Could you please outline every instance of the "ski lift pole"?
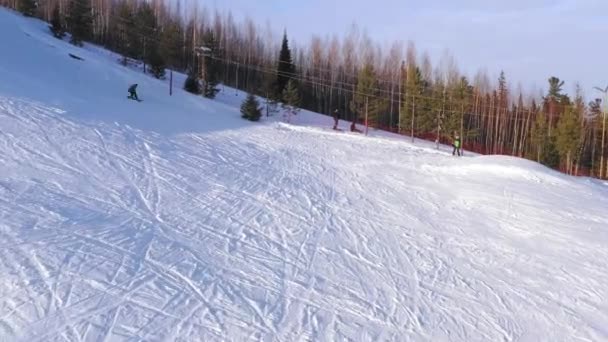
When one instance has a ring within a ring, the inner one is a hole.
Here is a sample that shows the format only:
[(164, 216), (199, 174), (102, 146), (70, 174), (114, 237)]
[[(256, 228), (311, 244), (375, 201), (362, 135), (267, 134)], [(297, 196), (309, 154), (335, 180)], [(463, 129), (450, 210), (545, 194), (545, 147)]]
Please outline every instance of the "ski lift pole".
[[(606, 125), (606, 119), (608, 115), (608, 92), (606, 92), (605, 95), (604, 105), (603, 118), (603, 125), (602, 134), (603, 148), (605, 148)], [(606, 167), (604, 175), (608, 177), (608, 161), (606, 161)]]
[[(602, 134), (601, 150), (600, 163), (599, 177), (601, 180), (604, 176), (608, 176), (608, 160), (604, 166), (605, 154), (605, 147), (606, 125), (606, 117), (608, 114), (608, 86), (604, 89), (597, 87), (593, 88), (597, 90), (602, 93), (603, 93), (604, 97), (604, 108), (602, 120), (603, 121)], [(604, 171), (604, 167), (606, 168), (605, 173)]]
[(365, 101), (365, 134), (367, 137), (368, 133), (368, 96), (366, 96)]
[(398, 122), (397, 133), (401, 135), (402, 125), (402, 117), (401, 113), (402, 101), (402, 90), (403, 76), (403, 72), (405, 65), (405, 61), (402, 61), (401, 64), (399, 73), (398, 90), (399, 97), (398, 104)]
[(143, 40), (143, 59), (142, 57), (143, 63), (143, 73), (145, 74), (147, 72), (146, 67), (146, 58), (147, 60), (146, 51), (146, 38), (144, 35)]

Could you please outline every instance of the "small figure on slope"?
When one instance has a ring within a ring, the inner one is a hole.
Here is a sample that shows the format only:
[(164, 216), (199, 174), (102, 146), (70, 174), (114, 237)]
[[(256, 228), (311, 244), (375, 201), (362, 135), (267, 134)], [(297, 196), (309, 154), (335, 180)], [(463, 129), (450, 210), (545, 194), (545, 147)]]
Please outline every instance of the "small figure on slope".
[(461, 144), (461, 139), (458, 133), (456, 132), (454, 132), (453, 145), (453, 153), (451, 154), (461, 156), (461, 150), (460, 152)]
[(137, 94), (136, 89), (138, 85), (139, 84), (132, 84), (128, 89), (129, 94), (128, 98), (133, 100), (140, 101), (142, 101), (138, 98)]
[(339, 114), (338, 109), (335, 109), (335, 111), (333, 113), (334, 124), (333, 129), (335, 130), (339, 130), (338, 128), (339, 118)]

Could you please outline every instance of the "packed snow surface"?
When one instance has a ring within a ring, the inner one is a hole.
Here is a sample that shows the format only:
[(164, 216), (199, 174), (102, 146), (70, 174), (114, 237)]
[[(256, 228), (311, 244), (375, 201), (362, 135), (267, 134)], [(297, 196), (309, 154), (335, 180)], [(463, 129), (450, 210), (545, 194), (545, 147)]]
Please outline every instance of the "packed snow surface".
[[(116, 63), (117, 56), (93, 46), (77, 48), (49, 36), (45, 24), (0, 9), (0, 309), (0, 341), (574, 341), (608, 341), (608, 186), (604, 182), (566, 176), (525, 160), (494, 156), (452, 157), (449, 148), (374, 132), (369, 136), (331, 131), (328, 117), (302, 111), (287, 125), (277, 116), (254, 124), (241, 119), (238, 108), (244, 94), (225, 88), (214, 101), (181, 92), (182, 75), (173, 96), (168, 96), (168, 84)], [(142, 104), (126, 99), (129, 84), (138, 83)], [(84, 60), (69, 58), (69, 52)]]

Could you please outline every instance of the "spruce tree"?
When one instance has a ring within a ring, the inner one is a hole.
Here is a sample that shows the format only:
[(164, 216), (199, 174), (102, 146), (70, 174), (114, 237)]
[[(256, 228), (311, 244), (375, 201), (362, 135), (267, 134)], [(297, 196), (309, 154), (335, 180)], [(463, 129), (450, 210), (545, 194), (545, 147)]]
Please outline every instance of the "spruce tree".
[(443, 79), (437, 78), (428, 91), (424, 98), (419, 99), (419, 101), (422, 105), (417, 118), (417, 128), (423, 132), (434, 132), (436, 136), (436, 143), (439, 143), (441, 136), (450, 138), (454, 135), (455, 123), (452, 119), (451, 113), (446, 112), (447, 102), (446, 104), (447, 92), (447, 87)]
[(533, 145), (535, 149), (535, 153), (534, 157), (537, 162), (542, 162), (543, 158), (543, 154), (546, 148), (548, 139), (547, 134), (547, 123), (545, 114), (541, 112), (536, 115), (536, 119), (533, 125), (531, 134), (531, 138)]
[(288, 34), (284, 33), (277, 69), (277, 76), (275, 94), (275, 99), (281, 99), (284, 91), (290, 79), (296, 77), (295, 73), (296, 71), (295, 66), (293, 63), (288, 41), (287, 35)]
[(25, 16), (29, 17), (33, 17), (36, 13), (37, 8), (38, 4), (35, 0), (19, 0), (18, 5), (18, 10)]
[(189, 72), (184, 84), (184, 90), (193, 94), (199, 95), (201, 92), (199, 80), (193, 72)]
[(276, 79), (274, 73), (264, 73), (262, 77), (263, 77), (262, 84), (259, 90), (262, 95), (263, 93), (266, 97), (266, 105), (267, 117), (279, 112), (278, 104), (281, 99), (276, 97), (275, 91)]
[(387, 105), (387, 101), (379, 93), (380, 86), (379, 86), (377, 74), (372, 64), (366, 63), (359, 73), (357, 82), (356, 91), (350, 105), (351, 109), (355, 114), (354, 122), (358, 120), (358, 119), (367, 117), (368, 123), (373, 123), (378, 122), (379, 115), (384, 111)]
[(71, 34), (71, 40), (69, 42), (77, 46), (82, 46), (84, 41), (90, 39), (92, 35), (92, 26), (93, 20), (90, 0), (71, 0), (69, 3), (67, 21), (69, 31)]
[(163, 57), (160, 53), (158, 48), (158, 44), (154, 43), (149, 47), (148, 57), (148, 61), (150, 66), (150, 71), (155, 78), (160, 79), (164, 78), (165, 74), (165, 69), (166, 65)]
[(554, 168), (558, 167), (560, 163), (560, 153), (558, 147), (557, 135), (554, 129), (555, 124), (564, 108), (568, 108), (570, 105), (570, 99), (567, 95), (562, 93), (563, 81), (556, 77), (552, 77), (548, 79), (549, 85), (548, 95), (544, 98), (547, 108), (548, 114), (547, 139), (542, 158), (542, 163), (547, 166)]
[(181, 52), (182, 50), (182, 38), (183, 34), (180, 21), (174, 19), (169, 19), (169, 22), (165, 26), (161, 34), (160, 42), (161, 50), (164, 59), (169, 67), (178, 68), (182, 66)]
[(534, 158), (539, 162), (550, 167), (557, 167), (559, 164), (559, 154), (557, 149), (555, 136), (548, 136), (548, 123), (546, 115), (542, 112), (537, 114), (537, 116), (532, 128), (531, 136), (531, 140), (535, 150)]
[(589, 111), (589, 115), (591, 119), (595, 119), (601, 116), (602, 114), (602, 110), (601, 106), (602, 104), (602, 100), (598, 98), (597, 98), (592, 101), (590, 101), (588, 105)]
[(499, 106), (506, 107), (508, 100), (508, 92), (506, 76), (504, 71), (501, 71), (498, 81), (498, 88)]
[(414, 65), (410, 65), (407, 69), (407, 78), (404, 79), (404, 90), (405, 94), (403, 101), (401, 120), (401, 128), (413, 136), (419, 131), (419, 117), (424, 117), (424, 113), (428, 107), (428, 101), (422, 97), (428, 90), (428, 83), (424, 78), (420, 69)]
[(58, 3), (56, 4), (54, 8), (52, 13), (52, 17), (50, 23), (50, 29), (53, 34), (56, 38), (61, 39), (65, 36), (65, 29), (63, 25)]
[(141, 54), (143, 61), (155, 70), (150, 71), (155, 75), (159, 73), (162, 67), (163, 71), (162, 73), (164, 76), (164, 60), (158, 51), (159, 31), (157, 25), (157, 20), (154, 11), (149, 3), (143, 2), (138, 9), (135, 18), (135, 25), (137, 29), (138, 38), (141, 42)]
[(250, 93), (242, 104), (241, 109), (242, 118), (252, 121), (258, 121), (261, 116), (261, 111), (259, 107), (259, 103), (255, 96)]
[(455, 93), (456, 97), (456, 106), (458, 113), (457, 117), (458, 123), (457, 127), (460, 134), (461, 139), (469, 136), (469, 131), (465, 132), (465, 112), (473, 94), (473, 86), (470, 85), (468, 79), (463, 76), (457, 84)]
[(218, 79), (220, 70), (220, 65), (217, 60), (218, 56), (218, 47), (212, 31), (207, 31), (203, 39), (204, 45), (207, 49), (204, 55), (204, 77), (203, 96), (210, 98), (214, 98), (219, 91), (217, 87), (219, 83)]
[(557, 143), (555, 134), (548, 137), (546, 147), (543, 155), (543, 159), (542, 163), (547, 166), (553, 168), (558, 168), (560, 160), (560, 156), (557, 147)]
[(154, 11), (151, 6), (148, 2), (142, 2), (137, 9), (136, 20), (136, 24), (138, 32), (144, 37), (154, 37), (157, 30), (157, 19)]
[(414, 94), (418, 93), (421, 95), (416, 95), (415, 104), (416, 112), (415, 125), (417, 132), (435, 132), (437, 123), (437, 111), (442, 111), (446, 95), (444, 91), (444, 86), (443, 82), (437, 82), (433, 83), (431, 80), (427, 80), (423, 78), (421, 83), (418, 85), (419, 89)]
[(565, 82), (556, 77), (551, 77), (548, 79), (549, 85), (548, 98), (558, 101), (562, 98), (562, 88)]
[(120, 39), (119, 40), (118, 50), (123, 56), (123, 64), (126, 65), (128, 58), (139, 58), (141, 49), (140, 37), (135, 22), (135, 15), (130, 5), (125, 1), (118, 3), (117, 15), (118, 21), (117, 27)]
[(299, 110), (299, 106), (301, 105), (301, 100), (298, 87), (294, 80), (289, 80), (283, 93), (283, 107), (286, 111), (286, 117), (288, 122), (290, 122), (291, 116), (297, 114)]
[(565, 166), (566, 171), (570, 171), (572, 168), (573, 160), (580, 144), (581, 134), (581, 125), (578, 117), (576, 108), (569, 106), (561, 117), (557, 125), (556, 134), (556, 147), (563, 165)]
[(562, 94), (562, 88), (565, 82), (556, 77), (551, 77), (548, 79), (549, 87), (548, 95), (544, 98), (547, 109), (548, 117), (548, 134), (550, 137), (553, 136), (553, 130), (556, 120), (560, 114), (559, 108), (569, 105), (570, 101), (567, 95)]

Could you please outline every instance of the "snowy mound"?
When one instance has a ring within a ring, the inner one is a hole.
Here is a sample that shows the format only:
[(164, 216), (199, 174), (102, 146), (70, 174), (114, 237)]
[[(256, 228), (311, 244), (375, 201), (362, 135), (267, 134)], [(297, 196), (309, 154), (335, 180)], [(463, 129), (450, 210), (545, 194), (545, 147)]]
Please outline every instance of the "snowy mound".
[[(50, 37), (44, 24), (0, 10), (0, 202), (0, 341), (344, 341), (541, 341), (608, 340), (608, 186), (604, 183), (561, 175), (527, 161), (502, 157), (451, 157), (447, 148), (437, 151), (429, 144), (410, 142), (376, 132), (370, 137), (327, 130), (328, 118), (304, 111), (290, 125), (268, 121), (253, 124), (241, 119), (238, 106), (244, 95), (226, 88), (215, 102), (177, 91), (168, 97), (168, 84), (116, 64), (115, 55), (91, 46), (80, 49)], [(126, 100), (126, 88), (137, 82), (143, 103)]]

